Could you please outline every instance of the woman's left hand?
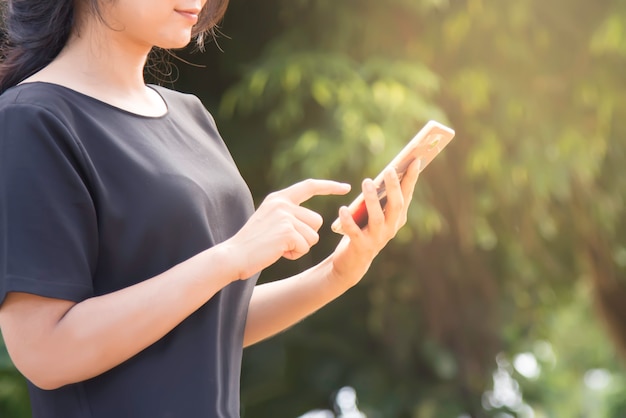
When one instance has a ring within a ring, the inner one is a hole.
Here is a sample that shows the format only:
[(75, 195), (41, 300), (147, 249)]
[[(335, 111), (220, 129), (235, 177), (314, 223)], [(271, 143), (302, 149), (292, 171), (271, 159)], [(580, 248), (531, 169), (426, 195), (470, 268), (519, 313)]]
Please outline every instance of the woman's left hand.
[(375, 184), (371, 179), (364, 180), (362, 184), (363, 193), (368, 215), (368, 224), (362, 229), (355, 223), (347, 207), (341, 207), (339, 211), (339, 218), (345, 235), (332, 255), (333, 271), (332, 279), (348, 287), (355, 285), (364, 276), (375, 257), (396, 234), (399, 229), (406, 223), (408, 210), (420, 169), (418, 160), (411, 163), (401, 183), (394, 169), (387, 169), (384, 174), (384, 180), (387, 193), (387, 201), (384, 212), (379, 202)]

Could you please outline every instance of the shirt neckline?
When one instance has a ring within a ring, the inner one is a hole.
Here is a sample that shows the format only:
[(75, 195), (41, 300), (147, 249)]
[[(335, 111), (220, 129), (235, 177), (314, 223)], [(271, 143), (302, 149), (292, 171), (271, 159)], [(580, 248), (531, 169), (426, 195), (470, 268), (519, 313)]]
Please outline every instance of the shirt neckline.
[(137, 118), (146, 119), (152, 119), (157, 120), (165, 118), (170, 114), (170, 107), (167, 101), (156, 86), (149, 84), (145, 85), (157, 93), (165, 105), (166, 111), (160, 115), (147, 115), (131, 111), (109, 103), (95, 97), (79, 91), (67, 86), (51, 82), (43, 81), (30, 81), (16, 85), (17, 89), (22, 86), (35, 85), (40, 85), (49, 86), (63, 90), (72, 94), (77, 95), (91, 101), (107, 107), (118, 112), (126, 114)]

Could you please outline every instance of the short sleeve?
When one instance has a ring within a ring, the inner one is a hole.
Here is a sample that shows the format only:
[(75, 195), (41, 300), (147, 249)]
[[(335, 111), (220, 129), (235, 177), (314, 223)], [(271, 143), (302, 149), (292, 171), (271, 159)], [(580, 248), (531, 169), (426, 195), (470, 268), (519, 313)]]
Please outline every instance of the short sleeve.
[(0, 305), (8, 292), (23, 292), (48, 297), (76, 301), (84, 300), (93, 294), (92, 278), (97, 260), (98, 233), (96, 211), (89, 189), (85, 157), (78, 142), (69, 128), (50, 111), (34, 105), (11, 104), (0, 106)]

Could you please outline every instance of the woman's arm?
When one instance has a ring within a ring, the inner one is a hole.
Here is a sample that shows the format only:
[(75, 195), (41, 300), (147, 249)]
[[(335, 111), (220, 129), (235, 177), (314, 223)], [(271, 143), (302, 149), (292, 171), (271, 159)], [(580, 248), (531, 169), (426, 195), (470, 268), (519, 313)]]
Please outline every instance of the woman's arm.
[(37, 386), (43, 389), (54, 389), (67, 384), (88, 379), (108, 370), (129, 358), (162, 337), (201, 306), (218, 291), (236, 278), (236, 266), (223, 263), (224, 257), (220, 248), (216, 247), (200, 254), (156, 277), (110, 294), (91, 298), (79, 303), (22, 293), (9, 293), (0, 310), (0, 321), (4, 338), (11, 357), (18, 369)]
[(274, 335), (286, 329), (319, 309), (345, 292), (349, 288), (328, 279), (332, 273), (332, 260), (328, 258), (319, 264), (293, 277), (256, 286), (253, 293), (249, 308), (244, 337), (244, 347), (249, 346)]
[(345, 234), (336, 250), (324, 261), (308, 270), (290, 278), (257, 286), (254, 291), (249, 309), (243, 345), (248, 346), (280, 332), (314, 312), (339, 296), (360, 281), (368, 269), (372, 261), (377, 254), (406, 222), (407, 212), (419, 172), (419, 161), (411, 165), (401, 185), (394, 170), (389, 170), (384, 174), (388, 200), (384, 213), (379, 204), (375, 186), (371, 180), (363, 181), (363, 190), (369, 217), (368, 226), (362, 230), (357, 226), (345, 207), (340, 209), (340, 217)]
[(158, 340), (210, 299), (213, 295), (232, 281), (249, 277), (282, 257), (297, 258), (306, 253), (317, 240), (317, 231), (321, 225), (321, 217), (298, 204), (316, 195), (347, 193), (349, 187), (340, 183), (318, 180), (308, 180), (270, 195), (237, 234), (225, 242), (203, 252), (159, 275), (124, 289), (77, 303), (22, 293), (10, 293), (0, 307), (0, 326), (11, 357), (18, 369), (36, 385), (43, 389), (53, 389), (96, 376), (123, 362)]

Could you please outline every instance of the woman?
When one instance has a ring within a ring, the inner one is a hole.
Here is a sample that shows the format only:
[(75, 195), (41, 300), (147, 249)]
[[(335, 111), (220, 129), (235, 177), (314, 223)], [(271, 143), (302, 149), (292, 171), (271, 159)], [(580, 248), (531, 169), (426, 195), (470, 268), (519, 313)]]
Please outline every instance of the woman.
[(280, 332), (342, 294), (362, 278), (373, 259), (405, 221), (418, 170), (413, 166), (400, 185), (393, 169), (384, 175), (389, 200), (383, 213), (372, 180), (362, 182), (370, 221), (363, 230), (356, 226), (345, 207), (338, 211), (346, 235), (328, 259), (296, 276), (255, 287), (259, 272), (280, 258), (297, 259), (317, 242), (321, 216), (299, 205), (313, 196), (348, 193), (348, 185), (326, 180), (307, 180), (269, 195), (255, 212), (248, 189), (218, 134), (214, 121), (195, 97), (144, 84), (143, 68), (151, 48), (179, 48), (211, 31), (224, 14), (225, 0), (8, 0), (4, 15), (8, 36), (0, 71), (0, 208), (0, 327), (13, 362), (28, 380), (34, 418), (185, 417), (239, 417), (239, 381), (242, 348)]

